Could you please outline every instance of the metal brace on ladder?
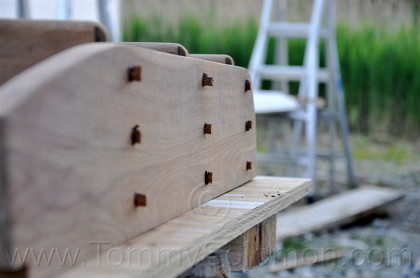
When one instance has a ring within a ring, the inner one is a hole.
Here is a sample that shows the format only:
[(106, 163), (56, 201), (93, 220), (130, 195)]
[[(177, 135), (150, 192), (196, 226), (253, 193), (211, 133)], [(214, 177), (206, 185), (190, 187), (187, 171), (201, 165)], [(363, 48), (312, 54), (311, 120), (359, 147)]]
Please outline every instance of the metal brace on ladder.
[[(293, 121), (293, 142), (285, 161), (289, 164), (289, 173), (295, 174), (297, 164), (305, 167), (304, 177), (312, 178), (313, 188), (308, 200), (313, 200), (316, 190), (315, 165), (316, 157), (321, 156), (329, 159), (330, 184), (334, 184), (335, 177), (334, 160), (337, 156), (334, 152), (334, 146), (336, 121), (339, 121), (343, 145), (343, 153), (347, 163), (347, 173), (349, 185), (356, 186), (356, 181), (353, 173), (352, 162), (348, 139), (348, 130), (336, 39), (335, 18), (335, 9), (334, 0), (314, 0), (310, 23), (303, 23), (271, 22), (271, 16), (273, 5), (273, 0), (264, 0), (262, 14), (258, 33), (249, 66), (249, 70), (254, 88), (254, 102), (257, 115), (264, 116), (275, 114), (285, 116)], [(293, 66), (287, 65), (287, 42), (289, 38), (307, 38), (303, 66)], [(317, 126), (317, 117), (328, 119), (329, 139), (328, 154), (324, 155), (318, 154), (316, 150)], [(298, 97), (296, 98), (283, 91), (267, 91), (259, 90), (263, 79), (277, 81), (282, 81), (281, 89), (288, 90), (288, 81), (300, 81)], [(269, 37), (277, 37), (280, 48), (277, 54), (280, 65), (264, 65)], [(327, 107), (322, 112), (317, 108), (318, 90), (319, 82), (327, 83)], [(326, 39), (326, 68), (319, 68), (319, 39)], [(264, 155), (259, 155), (260, 162), (276, 162), (281, 163), (285, 160), (277, 154)], [(301, 156), (299, 150), (303, 127), (305, 128), (306, 151)], [(327, 8), (327, 27), (321, 25), (323, 10)], [(279, 19), (284, 20), (284, 6), (279, 6)], [(270, 116), (270, 121), (274, 118)]]

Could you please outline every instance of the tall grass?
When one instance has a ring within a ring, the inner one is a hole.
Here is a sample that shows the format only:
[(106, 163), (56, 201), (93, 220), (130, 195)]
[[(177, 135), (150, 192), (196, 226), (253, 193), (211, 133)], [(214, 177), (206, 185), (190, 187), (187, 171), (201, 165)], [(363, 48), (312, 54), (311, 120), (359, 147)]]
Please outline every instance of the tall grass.
[(123, 41), (140, 41), (163, 42), (176, 42), (185, 46), (190, 53), (204, 53), (208, 54), (215, 53), (219, 53), (227, 54), (233, 57), (237, 66), (247, 67), (252, 51), (257, 32), (258, 25), (255, 20), (249, 20), (246, 25), (239, 22), (233, 24), (222, 29), (218, 27), (214, 21), (209, 20), (210, 23), (204, 26), (198, 18), (191, 14), (187, 14), (181, 18), (176, 26), (163, 25), (160, 17), (156, 15), (146, 19), (137, 17), (132, 18), (129, 24), (125, 25), (123, 32)]
[[(362, 133), (381, 132), (396, 136), (403, 136), (418, 140), (420, 133), (420, 31), (418, 26), (403, 27), (397, 32), (390, 32), (386, 28), (369, 25), (356, 29), (340, 24), (337, 29), (337, 39), (347, 107), (351, 130)], [(123, 41), (177, 42), (186, 46), (190, 53), (222, 53), (231, 55), (234, 59), (236, 65), (247, 67), (257, 32), (258, 26), (255, 20), (251, 19), (245, 24), (237, 22), (220, 29), (213, 20), (209, 19), (204, 27), (203, 22), (189, 13), (181, 18), (176, 26), (163, 25), (160, 17), (156, 15), (149, 18), (133, 18), (124, 28)], [(289, 60), (291, 64), (302, 64), (305, 45), (305, 40), (289, 40)], [(272, 64), (275, 41), (271, 38), (267, 58), (267, 62)], [(299, 85), (291, 82), (291, 93), (296, 93)], [(325, 52), (321, 41), (321, 66)], [(269, 87), (270, 83), (263, 84)], [(321, 96), (323, 91), (321, 86)]]

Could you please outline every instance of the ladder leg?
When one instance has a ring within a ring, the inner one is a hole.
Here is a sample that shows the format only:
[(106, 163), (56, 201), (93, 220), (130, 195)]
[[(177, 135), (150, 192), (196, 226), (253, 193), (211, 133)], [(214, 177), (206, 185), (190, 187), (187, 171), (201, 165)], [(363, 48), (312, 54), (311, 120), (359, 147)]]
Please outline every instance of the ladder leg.
[(334, 0), (329, 0), (329, 4), (328, 8), (329, 12), (329, 22), (334, 23), (330, 25), (330, 35), (329, 37), (331, 48), (332, 67), (334, 68), (334, 77), (337, 106), (341, 133), (343, 142), (344, 154), (346, 158), (347, 166), (348, 183), (350, 187), (357, 187), (357, 182), (354, 175), (353, 168), (351, 153), (349, 143), (348, 129), (343, 89), (340, 67), (337, 44), (336, 39), (335, 29), (335, 11)]
[(343, 146), (347, 164), (348, 183), (350, 187), (357, 187), (357, 182), (355, 178), (353, 170), (351, 153), (349, 143), (348, 129), (347, 122), (345, 107), (343, 94), (342, 87), (341, 78), (340, 76), (337, 87), (339, 87), (337, 97), (337, 101), (339, 113), (340, 128), (343, 142)]
[(308, 103), (306, 107), (306, 130), (307, 154), (307, 177), (312, 179), (312, 191), (308, 197), (308, 202), (313, 202), (316, 194), (316, 171), (315, 173), (317, 138), (317, 109), (316, 102), (318, 95), (318, 84), (317, 73), (319, 66), (319, 39), (317, 31), (321, 23), (321, 17), (324, 1), (314, 1), (314, 7), (312, 12), (311, 23), (306, 49), (307, 51), (307, 57), (305, 57), (307, 68), (307, 95)]
[[(289, 61), (288, 60), (288, 42), (287, 38), (280, 37), (276, 41), (276, 45), (277, 51), (275, 51), (275, 63), (279, 65), (288, 65)], [(286, 20), (287, 0), (277, 0), (277, 6), (278, 22), (285, 22)], [(286, 79), (282, 81), (274, 81), (274, 89), (283, 91), (285, 93), (289, 93), (289, 83)]]
[[(299, 154), (299, 146), (301, 141), (301, 137), (303, 129), (303, 123), (302, 119), (293, 119), (293, 140), (290, 153), (291, 163), (289, 163), (289, 171), (291, 172), (291, 176), (296, 176), (296, 169), (298, 164)], [(298, 95), (299, 99), (304, 99), (307, 95), (307, 76), (299, 83), (299, 88)], [(307, 59), (309, 50), (306, 45), (303, 64), (304, 67), (307, 67), (308, 62)]]
[[(328, 69), (329, 75), (329, 81), (326, 88), (327, 90), (327, 102), (328, 112), (330, 117), (326, 118), (328, 119), (329, 145), (328, 143), (329, 163), (329, 170), (330, 190), (337, 190), (335, 182), (335, 168), (334, 145), (336, 134), (336, 117), (337, 113), (336, 104), (336, 94), (335, 83), (334, 76), (335, 78), (334, 68), (332, 64), (334, 60), (333, 56), (334, 54), (333, 48), (336, 47), (333, 42), (331, 38), (335, 38), (335, 24), (334, 3), (328, 3), (327, 10), (327, 15), (326, 15), (328, 27), (328, 37), (325, 42), (325, 51), (326, 65)], [(331, 117), (331, 114), (334, 114), (334, 117)]]

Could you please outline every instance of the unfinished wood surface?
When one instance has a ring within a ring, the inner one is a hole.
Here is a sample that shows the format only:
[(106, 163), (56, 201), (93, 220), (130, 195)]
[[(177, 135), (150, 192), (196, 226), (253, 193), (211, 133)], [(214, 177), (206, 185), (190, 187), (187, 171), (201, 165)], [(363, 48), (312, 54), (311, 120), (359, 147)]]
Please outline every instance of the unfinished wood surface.
[(0, 84), (1, 84), (23, 71), (43, 60), (59, 52), (76, 45), (93, 42), (109, 41), (110, 37), (105, 27), (97, 23), (93, 22), (58, 21), (38, 20), (0, 20)]
[(258, 230), (258, 225), (256, 225), (220, 249), (229, 251), (229, 260), (231, 271), (238, 272), (244, 272), (250, 268), (256, 265), (257, 261), (256, 260), (258, 248), (258, 241), (259, 237)]
[(234, 61), (232, 57), (228, 55), (222, 54), (189, 54), (188, 50), (182, 45), (177, 43), (167, 43), (145, 42), (125, 42), (121, 44), (127, 44), (131, 45), (155, 50), (181, 56), (186, 56), (192, 58), (198, 59), (230, 65), (234, 65)]
[(322, 263), (324, 263), (342, 258), (346, 256), (348, 251), (339, 249), (337, 250), (331, 250), (327, 252), (320, 254), (316, 256), (313, 255), (304, 257), (300, 257), (295, 260), (287, 260), (280, 263), (276, 265), (271, 266), (268, 268), (268, 272), (274, 273), (296, 268), (296, 267), (312, 265)]
[(294, 209), (282, 214), (277, 217), (277, 240), (281, 240), (290, 237), (300, 235), (305, 233), (351, 222), (360, 217), (382, 206), (384, 206), (403, 197), (403, 194), (395, 190), (383, 187), (369, 186), (364, 186), (354, 190), (345, 192), (335, 196), (324, 199), (311, 205)]
[(274, 215), (263, 221), (250, 229), (220, 249), (229, 251), (229, 258), (231, 271), (238, 272), (244, 272), (253, 267), (258, 265), (270, 255), (274, 249), (276, 240), (276, 216)]
[(267, 219), (261, 223), (259, 225), (260, 252), (259, 257), (260, 263), (267, 259), (271, 254), (273, 252), (276, 245), (276, 230), (277, 226), (276, 224), (277, 220), (277, 216), (273, 214), (273, 216)]
[(189, 54), (188, 57), (205, 60), (220, 63), (225, 64), (234, 65), (234, 61), (232, 57), (228, 55), (220, 54)]
[(166, 43), (146, 42), (126, 42), (122, 44), (127, 44), (135, 46), (154, 50), (168, 53), (181, 56), (187, 56), (189, 55), (188, 51), (183, 45), (176, 43)]
[[(107, 251), (104, 248), (102, 253), (87, 262), (78, 260), (74, 263), (77, 267), (57, 277), (65, 278), (100, 277), (104, 278), (113, 277), (163, 277), (167, 278), (175, 277), (254, 226), (300, 199), (310, 192), (311, 182), (306, 179), (300, 179), (269, 177), (256, 177), (250, 182), (206, 203), (135, 238), (118, 247)], [(96, 250), (98, 244), (91, 247)], [(106, 242), (101, 246), (106, 247)]]
[[(250, 120), (255, 123), (252, 92), (244, 92), (244, 81), (250, 77), (246, 69), (172, 55), (143, 48), (104, 43), (76, 47), (43, 62), (3, 85), (0, 90), (1, 107), (0, 118), (4, 122), (1, 140), (7, 161), (2, 187), (7, 187), (8, 195), (3, 197), (10, 205), (12, 249), (81, 247), (80, 258), (95, 254), (88, 242), (106, 239), (114, 246), (123, 242), (252, 179), (256, 172), (256, 139), (255, 128), (245, 131), (245, 122)], [(133, 66), (141, 67), (141, 81), (128, 82), (128, 70)], [(36, 268), (34, 275), (45, 278), (54, 268)], [(202, 86), (203, 72), (214, 78), (213, 86)], [(204, 123), (212, 124), (211, 134), (203, 134)], [(205, 171), (212, 173), (212, 182), (205, 183)], [(135, 207), (135, 192), (137, 197), (139, 207)], [(252, 170), (245, 166), (252, 161)]]

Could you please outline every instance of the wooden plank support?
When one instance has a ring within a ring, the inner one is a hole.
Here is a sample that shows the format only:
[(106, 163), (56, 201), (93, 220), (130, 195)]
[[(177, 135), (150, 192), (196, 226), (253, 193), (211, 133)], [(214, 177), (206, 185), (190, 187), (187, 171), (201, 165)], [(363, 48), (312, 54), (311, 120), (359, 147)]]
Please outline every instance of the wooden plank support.
[(0, 85), (25, 70), (47, 58), (59, 52), (74, 46), (85, 43), (110, 41), (110, 35), (104, 26), (96, 22), (68, 21), (34, 20), (15, 20), (1, 19), (0, 22)]
[(275, 247), (276, 239), (276, 215), (273, 215), (250, 229), (240, 236), (221, 248), (223, 250), (227, 250), (229, 253), (229, 259), (231, 271), (238, 272), (244, 272), (253, 267), (258, 265), (267, 258), (271, 254)]
[(275, 237), (276, 227), (276, 215), (274, 215), (256, 225), (218, 250), (217, 252), (211, 254), (203, 260), (182, 274), (177, 278), (182, 278), (186, 277), (191, 278), (197, 277), (204, 278), (228, 277), (228, 272), (244, 272), (253, 267), (258, 265), (266, 259), (267, 259), (274, 249), (276, 241)]
[[(74, 269), (68, 271), (57, 277), (64, 278), (101, 277), (106, 278), (117, 277), (121, 278), (130, 277), (175, 277), (185, 272), (185, 271), (245, 232), (303, 197), (310, 192), (311, 181), (304, 179), (299, 179), (272, 177), (256, 177), (252, 181), (218, 197), (127, 242), (111, 250), (105, 250), (87, 262), (76, 261)], [(106, 242), (101, 245), (106, 247)]]
[[(256, 174), (256, 137), (255, 126), (246, 131), (245, 122), (255, 122), (252, 92), (245, 92), (244, 83), (250, 78), (247, 69), (178, 56), (143, 48), (111, 43), (93, 43), (79, 46), (60, 53), (22, 73), (0, 87), (2, 132), (1, 137), (3, 157), (7, 158), (2, 166), (0, 186), (7, 204), (8, 219), (13, 225), (2, 226), (2, 235), (10, 235), (9, 250), (40, 250), (80, 248), (79, 259), (95, 256), (95, 249), (91, 249), (90, 241), (109, 240), (110, 244), (104, 247), (109, 249), (251, 180)], [(32, 267), (36, 262), (27, 262), (31, 277), (49, 277), (64, 269), (63, 267)], [(203, 86), (203, 75), (207, 74), (206, 85), (212, 86)], [(211, 124), (211, 130), (204, 131), (205, 124)], [(12, 267), (17, 268), (23, 263), (16, 261)], [(250, 161), (254, 167), (248, 167)]]

